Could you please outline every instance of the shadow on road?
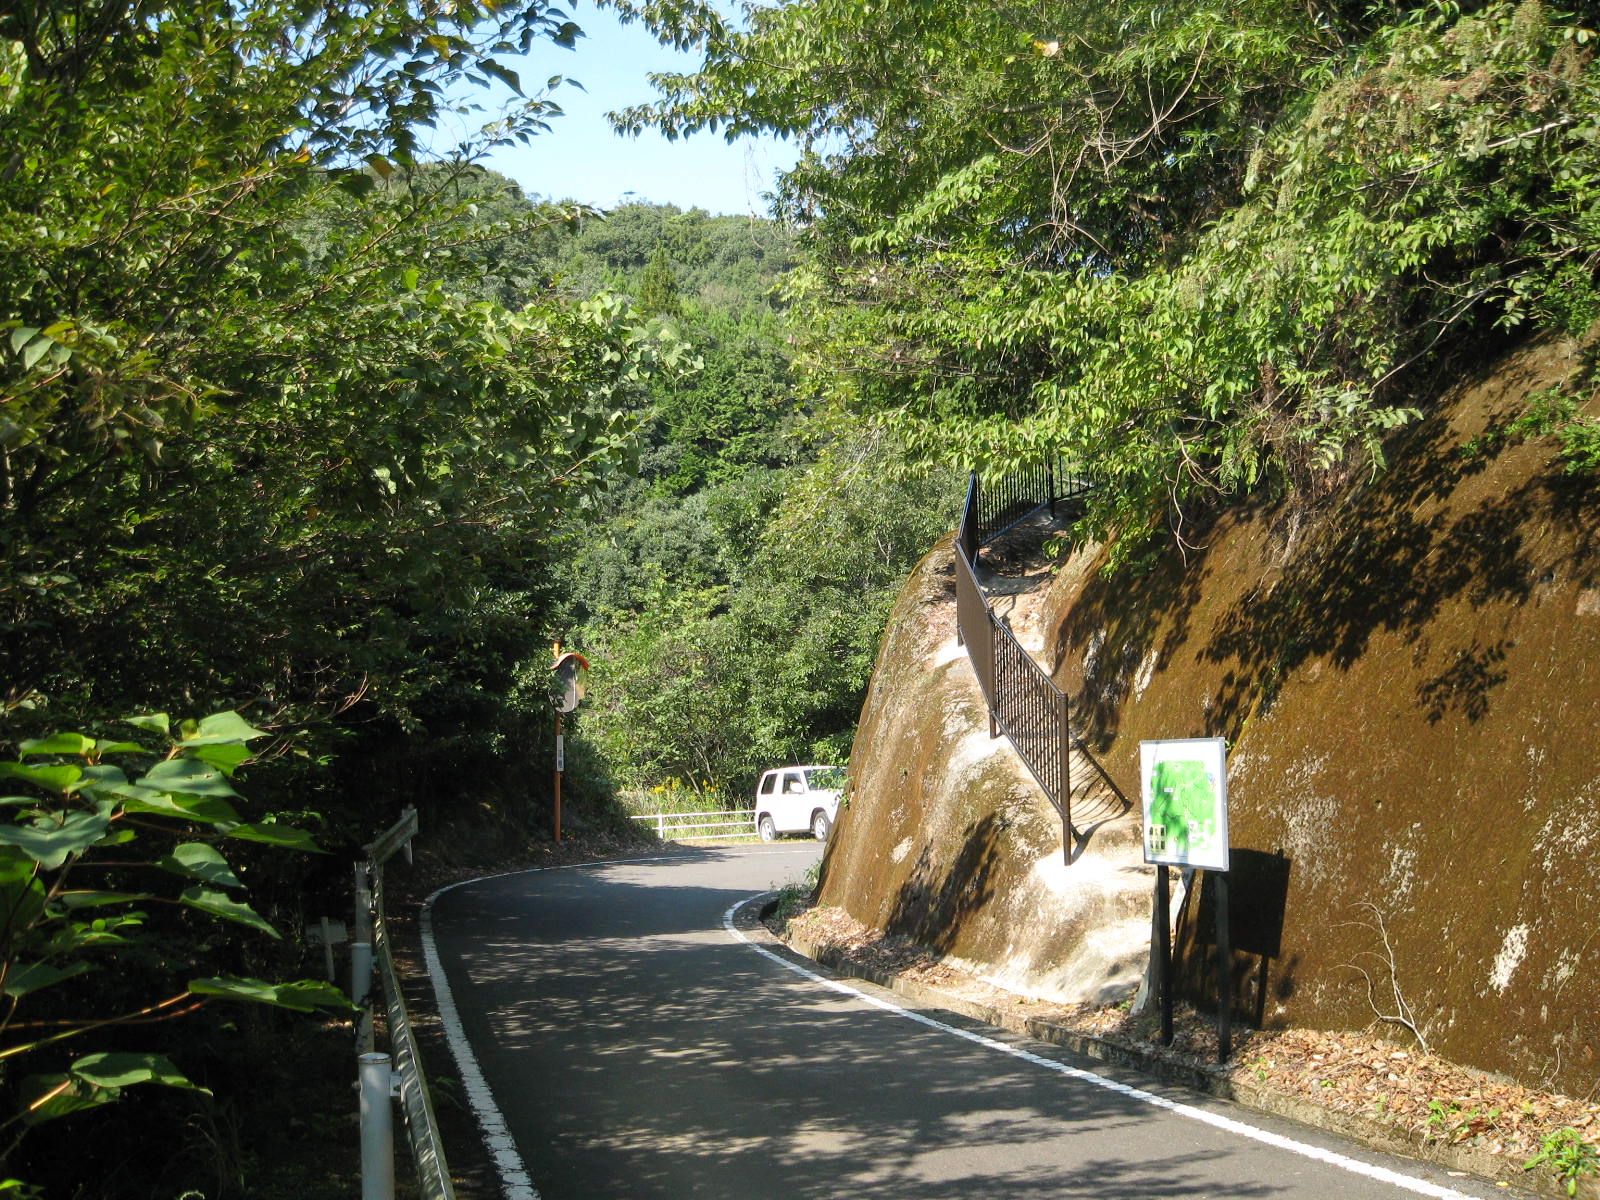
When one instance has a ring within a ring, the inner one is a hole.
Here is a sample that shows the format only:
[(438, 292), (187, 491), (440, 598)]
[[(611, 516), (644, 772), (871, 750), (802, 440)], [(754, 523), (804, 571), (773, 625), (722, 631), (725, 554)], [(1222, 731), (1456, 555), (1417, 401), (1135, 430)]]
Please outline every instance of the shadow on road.
[(1073, 1081), (868, 1007), (782, 968), (728, 937), (720, 917), (734, 903), (781, 880), (777, 858), (712, 851), (670, 864), (610, 864), (589, 870), (541, 872), (478, 884), (441, 898), (434, 922), (464, 1024), (542, 1197), (601, 1198), (924, 1197), (1151, 1197), (1220, 1194), (1243, 1198), (1287, 1195), (1276, 1182), (1233, 1168), (1212, 1130), (1180, 1121), (1182, 1136), (1153, 1132), (1150, 1108), (1112, 1092)]

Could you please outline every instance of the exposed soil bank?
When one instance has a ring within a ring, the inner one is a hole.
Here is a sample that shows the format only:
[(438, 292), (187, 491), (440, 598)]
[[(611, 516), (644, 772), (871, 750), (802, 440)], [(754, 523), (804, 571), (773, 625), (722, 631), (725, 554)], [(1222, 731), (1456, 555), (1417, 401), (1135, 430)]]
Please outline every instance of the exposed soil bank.
[[(1040, 616), (1044, 660), (1073, 701), (1076, 727), (1114, 784), (1135, 799), (1141, 738), (1228, 737), (1238, 937), (1235, 1004), (1267, 1028), (1359, 1029), (1398, 1012), (1395, 989), (1433, 1052), (1531, 1084), (1590, 1095), (1600, 1066), (1600, 874), (1600, 545), (1600, 488), (1563, 472), (1548, 443), (1500, 443), (1491, 435), (1522, 410), (1529, 394), (1563, 379), (1580, 364), (1578, 347), (1563, 344), (1524, 351), (1458, 393), (1393, 452), (1393, 466), (1313, 516), (1262, 506), (1186, 532), (1190, 548), (1137, 570), (1100, 574), (1101, 549), (1082, 546), (1058, 574)], [(983, 754), (970, 735), (988, 733), (964, 655), (950, 653), (953, 604), (946, 544), (914, 573), (887, 633), (852, 764), (854, 794), (826, 860), (820, 900), (1039, 995), (1089, 998), (1095, 978), (1120, 983), (1138, 964), (1094, 949), (1102, 931), (1148, 920), (1148, 882), (1126, 863), (1106, 874), (1102, 907), (1070, 879), (1048, 877), (1042, 864), (1062, 856), (1054, 815), (1002, 740)], [(1103, 827), (1089, 842), (1111, 847), (1137, 834), (1127, 817)]]

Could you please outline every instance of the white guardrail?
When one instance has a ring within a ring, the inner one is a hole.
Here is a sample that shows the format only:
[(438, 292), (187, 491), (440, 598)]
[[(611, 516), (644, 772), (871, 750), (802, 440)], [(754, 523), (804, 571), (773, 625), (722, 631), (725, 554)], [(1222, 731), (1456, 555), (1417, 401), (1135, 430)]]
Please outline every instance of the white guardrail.
[[(383, 868), (388, 859), (402, 848), (410, 858), (410, 842), (419, 829), (415, 808), (408, 808), (395, 826), (363, 849), (367, 860), (356, 864), (356, 933), (352, 941), (351, 1000), (364, 1009), (357, 1026), (361, 1124), (362, 1200), (393, 1200), (395, 1193), (394, 1146), (392, 1102), (397, 1095), (416, 1168), (418, 1189), (425, 1200), (454, 1200), (455, 1193), (399, 979), (391, 954), (383, 896)], [(391, 1052), (376, 1052), (373, 1013), (381, 991)]]
[[(756, 834), (755, 815), (754, 810), (733, 810), (716, 812), (635, 814), (631, 819), (638, 822), (652, 822), (657, 835), (662, 838), (682, 841), (705, 840)], [(686, 832), (714, 829), (722, 831), (717, 833)], [(701, 818), (714, 818), (706, 822)]]

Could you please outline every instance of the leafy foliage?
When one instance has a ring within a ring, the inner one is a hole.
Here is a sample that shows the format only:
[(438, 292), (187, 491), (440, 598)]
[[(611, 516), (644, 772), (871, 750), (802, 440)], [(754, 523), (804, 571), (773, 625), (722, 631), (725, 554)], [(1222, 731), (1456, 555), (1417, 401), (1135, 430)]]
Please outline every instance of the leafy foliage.
[[(731, 479), (672, 503), (658, 502), (664, 525), (697, 538), (695, 546), (596, 588), (620, 552), (643, 556), (668, 546), (646, 525), (611, 524), (610, 543), (585, 551), (574, 593), (608, 598), (607, 606), (593, 612), (582, 634), (595, 667), (591, 705), (582, 726), (623, 785), (646, 786), (674, 777), (743, 794), (761, 769), (781, 761), (845, 762), (885, 621), (907, 571), (953, 520), (956, 496), (946, 482), (909, 477), (894, 468), (898, 449), (880, 435), (847, 426), (808, 464)], [(619, 542), (628, 535), (638, 536), (632, 549)]]
[(784, 182), (783, 205), (809, 224), (810, 264), (791, 289), (807, 338), (801, 365), (825, 394), (899, 424), (916, 456), (981, 469), (1067, 457), (1104, 482), (1090, 524), (1137, 533), (1168, 521), (1180, 537), (1185, 512), (1266, 485), (1316, 498), (1356, 471), (1381, 467), (1391, 435), (1423, 410), (1438, 378), (1512, 337), (1539, 330), (1585, 331), (1595, 316), (1596, 67), (1591, 29), (1532, 0), (1473, 9), (1436, 2), (1386, 10), (1264, 1), (1220, 8), (1151, 4), (942, 7), (815, 0), (753, 7), (739, 29), (702, 6), (664, 2), (618, 6), (705, 55), (697, 74), (660, 77), (661, 102), (616, 115), (622, 128), (773, 130), (799, 138), (809, 152)]
[[(541, 530), (629, 462), (636, 437), (632, 395), (676, 345), (644, 329), (619, 300), (572, 302), (533, 288), (534, 271), (507, 265), (491, 297), (482, 292), (484, 255), (508, 230), (549, 228), (558, 215), (510, 201), (468, 166), (419, 164), (414, 128), (446, 113), (445, 78), (503, 75), (490, 56), (545, 35), (568, 40), (573, 30), (553, 9), (464, 5), (427, 13), (384, 2), (351, 15), (256, 6), (212, 14), (152, 5), (106, 5), (99, 25), (78, 27), (70, 7), (34, 6), (7, 17), (0, 52), (0, 129), (13, 153), (0, 194), (0, 446), (0, 532), (12, 570), (0, 585), (0, 645), (8, 663), (15, 738), (38, 722), (158, 705), (179, 692), (216, 707), (254, 701), (264, 722), (325, 726), (327, 715), (349, 709), (389, 730), (415, 729), (453, 695), (500, 686), (544, 638), (529, 628), (515, 646), (505, 635), (540, 609)], [(499, 126), (497, 137), (532, 134), (547, 108), (531, 100)], [(481, 226), (472, 222), (486, 197), (503, 203)]]
[[(164, 713), (128, 722), (167, 740), (165, 751), (150, 751), (138, 741), (60, 732), (21, 743), (18, 760), (0, 763), (0, 778), (24, 793), (0, 799), (0, 905), (7, 916), (0, 930), (0, 1065), (29, 1064), (35, 1072), (15, 1080), (19, 1108), (0, 1124), (8, 1136), (0, 1161), (9, 1160), (24, 1132), (42, 1122), (116, 1101), (131, 1085), (195, 1086), (165, 1054), (147, 1048), (94, 1051), (49, 1067), (70, 1044), (190, 1013), (211, 998), (245, 1000), (304, 1011), (350, 1007), (333, 985), (309, 981), (274, 985), (238, 977), (195, 978), (180, 986), (169, 981), (174, 968), (149, 951), (184, 935), (185, 915), (238, 924), (276, 938), (278, 933), (239, 895), (244, 884), (220, 848), (230, 839), (303, 851), (318, 849), (304, 832), (285, 825), (245, 821), (231, 779), (249, 757), (248, 742), (267, 736), (231, 711), (171, 726)], [(125, 988), (98, 986), (88, 977), (114, 965), (123, 973), (134, 963), (138, 980), (167, 987), (165, 998), (123, 999)], [(106, 1011), (113, 998), (121, 1000), (122, 1011)]]
[[(186, 965), (158, 1016), (227, 995), (304, 1011), (321, 992), (254, 978), (292, 972), (294, 953), (256, 950), (268, 928), (298, 929), (302, 906), (344, 883), (282, 848), (308, 848), (304, 825), (334, 850), (360, 843), (419, 787), (431, 814), (525, 769), (528, 664), (543, 661), (552, 604), (546, 538), (552, 526), (632, 464), (644, 381), (684, 355), (671, 331), (647, 326), (620, 298), (572, 298), (552, 290), (551, 254), (576, 212), (527, 202), (469, 163), (489, 143), (535, 135), (554, 106), (530, 93), (439, 162), (426, 162), (419, 129), (461, 127), (473, 114), (463, 83), (519, 83), (498, 59), (545, 39), (570, 44), (577, 28), (547, 4), (369, 2), (360, 6), (40, 0), (0, 11), (0, 548), (0, 654), (7, 666), (0, 738), (23, 757), (7, 773), (34, 796), (0, 823), (0, 869), (14, 886), (12, 999), (47, 1021), (118, 1020), (113, 1054), (158, 1054), (153, 1042), (124, 1046), (120, 1018)], [(95, 728), (105, 713), (160, 710), (180, 701), (197, 711), (246, 711), (250, 726), (174, 729), (177, 752), (137, 772), (118, 766), (139, 748), (55, 731)], [(132, 1083), (172, 1083), (183, 1054), (65, 1063), (18, 1111), (100, 1106)], [(257, 814), (245, 819), (228, 778), (244, 759), (243, 728), (272, 732), (271, 762), (254, 774)], [(184, 1049), (225, 1040), (224, 1022), (201, 1016)], [(42, 1149), (33, 1165), (82, 1166)], [(157, 825), (175, 831), (134, 859)], [(118, 970), (82, 970), (112, 954)]]

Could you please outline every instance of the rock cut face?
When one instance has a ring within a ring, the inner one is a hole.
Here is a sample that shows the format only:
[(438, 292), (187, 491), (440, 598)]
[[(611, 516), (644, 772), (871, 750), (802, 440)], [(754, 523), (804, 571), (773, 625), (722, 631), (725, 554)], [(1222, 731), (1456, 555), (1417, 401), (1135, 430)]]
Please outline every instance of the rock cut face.
[[(1151, 871), (1142, 864), (1136, 820), (1121, 804), (1102, 805), (1097, 820), (1116, 815), (1065, 863), (1061, 819), (1004, 737), (992, 737), (983, 697), (956, 633), (952, 539), (945, 539), (914, 571), (888, 625), (851, 765), (851, 795), (825, 863), (820, 900), (887, 934), (905, 937), (938, 953), (947, 963), (1008, 990), (1059, 1003), (1103, 1003), (1125, 998), (1142, 975), (1148, 953)], [(997, 606), (1025, 637), (1046, 588), (1004, 590)], [(1079, 767), (1079, 798), (1086, 803), (1104, 783)]]
[[(1533, 393), (1567, 378), (1582, 361), (1579, 346), (1546, 344), (1514, 354), (1483, 380), (1461, 388), (1393, 448), (1390, 467), (1315, 513), (1265, 505), (1230, 512), (1189, 538), (1194, 546), (1138, 573), (1106, 571), (1099, 547), (1081, 546), (1039, 587), (1000, 589), (998, 602), (1064, 691), (1092, 762), (1074, 762), (1075, 781), (1099, 783), (1099, 798), (1074, 797), (1080, 830), (1100, 820), (1077, 862), (1063, 865), (1060, 821), (1004, 739), (990, 739), (982, 700), (955, 635), (950, 545), (941, 543), (912, 576), (886, 633), (851, 767), (852, 797), (825, 863), (823, 898), (870, 926), (905, 935), (1016, 991), (1069, 1002), (1123, 990), (1142, 968), (1152, 889), (1133, 816), (1117, 814), (1116, 796), (1138, 798), (1138, 742), (1148, 738), (1225, 737), (1229, 747), (1230, 839), (1237, 863), (1234, 1001), (1243, 1016), (1271, 1026), (1360, 1029), (1375, 1023), (1404, 1038), (1382, 999), (1397, 989), (1431, 1048), (1462, 1063), (1583, 1095), (1600, 1069), (1600, 939), (1593, 935), (1600, 899), (1600, 485), (1565, 471), (1550, 443), (1508, 440), (1499, 433)], [(1208, 952), (1201, 888), (1184, 933), (1192, 956)]]

